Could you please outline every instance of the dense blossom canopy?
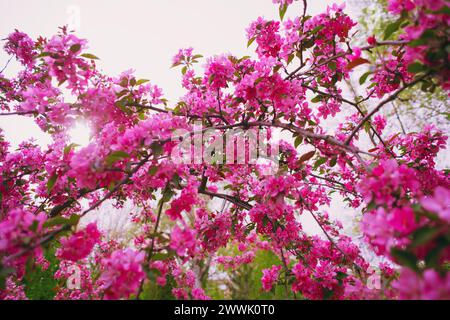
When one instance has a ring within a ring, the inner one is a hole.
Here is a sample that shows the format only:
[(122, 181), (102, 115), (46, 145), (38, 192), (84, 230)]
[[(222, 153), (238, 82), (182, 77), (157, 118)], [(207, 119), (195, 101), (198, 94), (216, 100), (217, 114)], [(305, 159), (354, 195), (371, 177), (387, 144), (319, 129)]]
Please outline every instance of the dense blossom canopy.
[[(205, 59), (203, 70), (196, 65), (203, 57), (190, 48), (180, 50), (173, 59), (173, 66), (181, 68), (184, 94), (176, 104), (168, 103), (159, 87), (126, 71), (115, 78), (104, 74), (97, 68), (98, 58), (87, 51), (87, 42), (64, 28), (54, 37), (33, 39), (17, 30), (7, 37), (3, 50), (16, 58), (23, 68), (11, 79), (0, 73), (0, 107), (2, 116), (17, 115), (34, 118), (41, 130), (51, 135), (53, 141), (46, 149), (25, 141), (14, 151), (1, 132), (0, 143), (0, 299), (27, 299), (24, 287), (28, 274), (37, 268), (49, 269), (48, 252), (53, 252), (59, 264), (53, 275), (59, 284), (54, 288), (57, 299), (117, 299), (140, 298), (146, 285), (171, 286), (171, 294), (178, 299), (209, 299), (198, 271), (205, 262), (231, 270), (252, 262), (259, 251), (272, 251), (280, 262), (262, 271), (262, 290), (270, 291), (279, 285), (296, 298), (317, 299), (450, 299), (450, 181), (446, 171), (437, 169), (435, 157), (446, 145), (446, 134), (431, 125), (419, 132), (383, 134), (388, 121), (379, 111), (412, 86), (431, 93), (437, 87), (450, 90), (449, 49), (449, 6), (446, 0), (388, 0), (388, 11), (395, 21), (386, 28), (384, 40), (369, 36), (364, 46), (354, 46), (358, 25), (336, 4), (317, 16), (308, 16), (306, 1), (274, 0), (279, 6), (280, 22), (258, 18), (247, 29), (248, 45), (256, 50), (252, 58), (221, 55)], [(277, 130), (290, 135), (279, 144), (277, 172), (265, 174), (266, 164), (207, 162), (179, 163), (170, 158), (179, 143), (172, 138), (176, 132), (184, 132), (176, 140), (199, 134), (196, 124), (216, 130), (210, 138), (215, 141), (231, 129), (266, 129), (269, 143)], [(128, 245), (108, 238), (95, 222), (85, 225), (79, 220), (108, 201), (118, 208), (130, 201), (134, 206), (133, 221), (139, 228)], [(326, 210), (337, 195), (360, 220), (360, 228), (367, 246), (383, 259), (381, 264), (370, 263), (352, 238), (343, 234), (341, 222), (332, 220)], [(93, 135), (87, 147), (71, 143), (68, 131), (80, 118), (88, 122)], [(367, 94), (352, 101), (343, 96), (342, 84), (364, 68), (368, 70), (358, 81)], [(310, 234), (300, 221), (302, 216), (311, 216), (323, 231), (321, 235)], [(287, 8), (298, 4), (301, 9), (298, 17), (284, 19)], [(373, 63), (366, 56), (378, 50), (388, 51)], [(325, 125), (330, 118), (340, 119), (337, 128), (331, 131)], [(236, 246), (233, 255), (224, 255), (223, 247)], [(362, 148), (365, 134), (374, 146)], [(370, 285), (375, 276), (381, 278), (381, 285)], [(215, 199), (229, 203), (221, 209)], [(370, 110), (362, 108), (363, 102), (370, 102)], [(353, 112), (344, 116), (344, 106)]]

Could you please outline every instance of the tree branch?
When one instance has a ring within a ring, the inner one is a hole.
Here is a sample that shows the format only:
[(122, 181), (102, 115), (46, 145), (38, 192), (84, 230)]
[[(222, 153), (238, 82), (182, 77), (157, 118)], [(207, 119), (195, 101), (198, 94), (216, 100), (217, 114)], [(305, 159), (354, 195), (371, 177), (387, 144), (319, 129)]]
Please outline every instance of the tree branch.
[(396, 99), (398, 95), (408, 88), (411, 87), (420, 82), (432, 74), (432, 72), (428, 72), (412, 81), (396, 91), (391, 95), (387, 98), (379, 103), (370, 113), (368, 113), (354, 129), (349, 136), (345, 142), (345, 145), (349, 145), (351, 141), (355, 135), (367, 121), (383, 107), (383, 106)]

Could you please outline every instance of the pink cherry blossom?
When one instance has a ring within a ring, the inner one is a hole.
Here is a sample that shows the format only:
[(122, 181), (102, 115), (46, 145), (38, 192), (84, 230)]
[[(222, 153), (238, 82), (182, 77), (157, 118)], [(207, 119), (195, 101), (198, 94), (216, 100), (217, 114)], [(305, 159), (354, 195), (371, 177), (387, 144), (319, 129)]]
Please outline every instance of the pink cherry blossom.
[(439, 186), (435, 190), (434, 196), (428, 196), (421, 199), (421, 203), (423, 207), (427, 210), (431, 212), (437, 213), (440, 218), (450, 223), (450, 192), (448, 189)]
[(261, 278), (263, 290), (268, 291), (270, 291), (277, 280), (281, 269), (281, 266), (272, 266), (272, 268), (263, 270), (263, 275), (262, 280)]
[(172, 231), (170, 247), (175, 250), (178, 255), (182, 257), (186, 255), (186, 254), (191, 255), (195, 254), (197, 248), (197, 244), (195, 239), (195, 235), (194, 231), (187, 228), (183, 230), (176, 225)]
[(95, 223), (91, 223), (86, 226), (86, 228), (73, 234), (68, 238), (64, 238), (60, 240), (62, 247), (58, 251), (58, 256), (62, 259), (74, 261), (77, 261), (84, 258), (90, 254), (95, 244), (100, 241), (101, 234), (97, 228), (97, 226)]
[(9, 54), (15, 55), (20, 62), (29, 67), (33, 65), (33, 59), (36, 52), (34, 47), (35, 45), (33, 40), (26, 34), (17, 30), (15, 32), (10, 34), (7, 39), (7, 42), (4, 47), (5, 51)]
[(103, 259), (101, 263), (103, 270), (99, 280), (103, 283), (102, 287), (105, 292), (105, 299), (114, 299), (127, 298), (132, 294), (136, 293), (145, 275), (142, 266), (145, 255), (143, 252), (137, 252), (131, 249), (126, 249), (124, 250), (118, 250), (113, 252), (110, 257)]
[(433, 270), (426, 270), (421, 276), (410, 270), (405, 268), (401, 270), (400, 277), (394, 284), (393, 286), (399, 290), (400, 295), (400, 299), (430, 300), (448, 300), (450, 297), (450, 278), (448, 274), (443, 277), (440, 274)]

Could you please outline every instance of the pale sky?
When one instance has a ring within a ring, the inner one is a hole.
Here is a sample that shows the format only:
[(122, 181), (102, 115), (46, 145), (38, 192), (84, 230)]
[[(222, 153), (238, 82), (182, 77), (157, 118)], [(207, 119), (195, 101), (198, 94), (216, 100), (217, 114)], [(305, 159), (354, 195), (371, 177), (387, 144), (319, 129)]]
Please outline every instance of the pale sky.
[[(107, 75), (117, 75), (130, 68), (135, 69), (137, 77), (148, 79), (162, 88), (168, 99), (174, 103), (183, 93), (180, 84), (180, 70), (170, 68), (172, 58), (179, 48), (193, 46), (196, 52), (206, 57), (223, 53), (231, 53), (237, 56), (250, 55), (253, 48), (248, 49), (245, 30), (250, 23), (259, 16), (270, 18), (278, 18), (278, 7), (269, 0), (137, 0), (120, 1), (94, 0), (0, 0), (0, 11), (2, 15), (0, 22), (0, 39), (5, 39), (15, 28), (27, 33), (34, 39), (39, 35), (50, 37), (58, 31), (58, 27), (75, 22), (79, 16), (78, 36), (89, 41), (89, 52), (101, 57), (98, 66)], [(0, 126), (5, 132), (6, 138), (15, 146), (22, 141), (34, 137), (43, 146), (50, 142), (49, 138), (38, 129), (31, 118), (17, 117), (2, 117), (0, 121)], [(316, 14), (325, 10), (327, 5), (335, 2), (340, 3), (344, 1), (318, 0), (309, 0), (308, 14)], [(288, 11), (287, 16), (302, 13), (301, 2), (296, 2)], [(5, 72), (6, 77), (17, 72), (17, 64), (11, 63)], [(0, 56), (0, 70), (6, 63), (8, 57), (2, 50)], [(75, 132), (82, 140), (86, 130), (81, 129)]]

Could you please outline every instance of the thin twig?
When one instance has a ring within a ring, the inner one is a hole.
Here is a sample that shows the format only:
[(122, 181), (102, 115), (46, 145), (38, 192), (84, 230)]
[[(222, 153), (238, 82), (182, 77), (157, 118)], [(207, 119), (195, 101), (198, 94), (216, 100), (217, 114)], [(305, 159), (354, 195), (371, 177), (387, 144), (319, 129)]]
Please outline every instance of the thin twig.
[[(169, 187), (170, 183), (170, 181), (168, 181), (162, 193), (162, 196), (159, 202), (158, 206), (157, 219), (156, 219), (151, 242), (145, 264), (148, 265), (152, 258), (153, 257), (156, 238), (156, 234), (157, 234), (161, 218), (163, 206), (165, 202), (165, 195)], [(138, 300), (141, 293), (142, 293), (145, 279), (143, 279), (140, 283), (139, 290), (138, 288), (138, 292), (136, 295), (136, 300)]]
[(419, 77), (407, 84), (400, 88), (387, 98), (381, 102), (369, 113), (368, 113), (354, 129), (349, 136), (345, 142), (345, 145), (349, 145), (351, 141), (355, 135), (367, 121), (383, 107), (383, 106), (396, 99), (398, 95), (408, 88), (420, 82), (432, 74), (432, 72), (428, 72), (423, 75)]
[(8, 66), (13, 57), (12, 55), (8, 60), (4, 67), (3, 67), (1, 71), (0, 69), (0, 73), (2, 73)]

